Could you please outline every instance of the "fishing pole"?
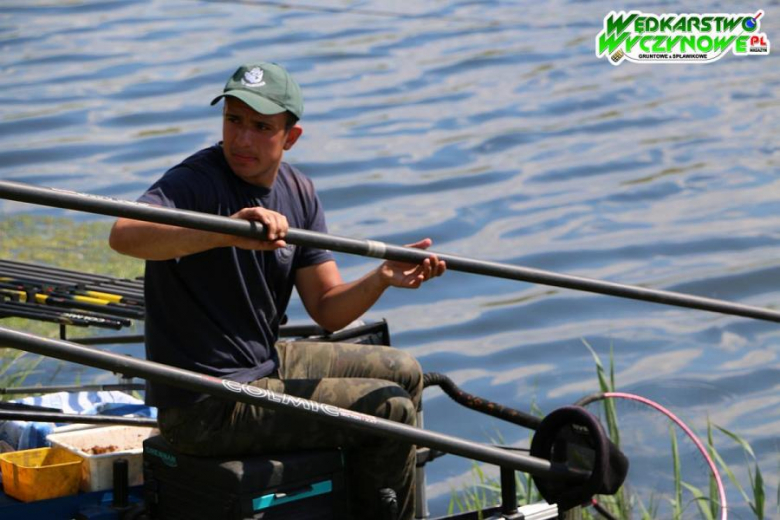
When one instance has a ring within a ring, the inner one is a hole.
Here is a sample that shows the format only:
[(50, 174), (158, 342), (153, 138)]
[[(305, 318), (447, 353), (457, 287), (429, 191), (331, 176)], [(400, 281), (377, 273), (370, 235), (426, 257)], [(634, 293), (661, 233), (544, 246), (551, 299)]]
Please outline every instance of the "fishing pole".
[(32, 421), (39, 422), (64, 423), (85, 424), (116, 425), (157, 427), (157, 420), (149, 418), (78, 414), (69, 414), (57, 412), (13, 411), (4, 410), (0, 409), (0, 420)]
[[(9, 312), (13, 312), (17, 309), (28, 314), (34, 313), (56, 317), (62, 317), (80, 322), (72, 324), (85, 326), (90, 325), (105, 326), (116, 330), (132, 325), (131, 319), (80, 309), (76, 311), (69, 308), (53, 307), (29, 301), (26, 293), (7, 289), (0, 287), (0, 303)], [(67, 325), (72, 323), (62, 323)]]
[(0, 267), (10, 267), (31, 272), (57, 274), (63, 277), (89, 282), (101, 281), (102, 282), (119, 282), (137, 285), (138, 289), (143, 289), (143, 281), (138, 279), (133, 280), (105, 275), (86, 273), (74, 270), (40, 264), (22, 262), (4, 259), (0, 259)]
[(122, 297), (119, 295), (82, 290), (70, 285), (53, 285), (49, 283), (21, 278), (16, 278), (4, 276), (0, 276), (0, 287), (38, 294), (51, 295), (57, 295), (66, 298), (71, 298), (76, 301), (98, 305), (105, 305), (112, 308), (138, 308), (143, 306), (141, 301), (131, 300), (126, 300), (122, 303)]
[[(318, 325), (282, 325), (279, 329), (279, 338), (298, 338), (304, 336), (327, 336), (328, 341), (339, 341), (353, 331), (351, 329), (333, 334)], [(115, 345), (133, 343), (141, 343), (145, 340), (143, 334), (134, 334), (126, 336), (97, 336), (82, 338), (68, 338), (68, 340), (81, 345), (101, 345), (108, 343)], [(388, 340), (381, 344), (389, 344)]]
[(116, 304), (140, 307), (145, 306), (142, 300), (128, 298), (128, 297), (117, 294), (91, 290), (83, 290), (75, 288), (62, 288), (67, 292), (74, 295), (94, 298)]
[[(472, 259), (436, 252), (392, 245), (377, 241), (340, 237), (312, 231), (290, 228), (284, 240), (291, 244), (357, 255), (411, 263), (420, 263), (434, 254), (452, 270), (507, 279), (541, 284), (662, 304), (709, 311), (773, 322), (780, 322), (780, 312), (763, 308), (686, 294), (598, 280), (537, 269)], [(264, 228), (259, 222), (242, 220), (216, 215), (162, 207), (57, 189), (42, 187), (7, 181), (0, 181), (0, 197), (18, 201), (107, 215), (252, 238), (264, 239)]]
[(12, 317), (55, 323), (62, 325), (68, 325), (75, 326), (77, 325), (86, 326), (86, 323), (77, 323), (77, 320), (59, 315), (50, 314), (9, 307), (7, 303), (0, 303), (0, 318), (14, 318)]
[(128, 318), (139, 319), (143, 319), (145, 315), (145, 311), (141, 308), (135, 308), (122, 306), (93, 298), (63, 294), (43, 294), (39, 292), (32, 292), (16, 289), (0, 288), (0, 291), (6, 292), (10, 291), (14, 292), (26, 301), (31, 299), (40, 304), (49, 305), (57, 307), (71, 308), (89, 311), (102, 312)]
[[(136, 302), (141, 302), (144, 298), (143, 294), (133, 289), (119, 289), (80, 282), (75, 282), (65, 281), (44, 277), (33, 280), (25, 277), (23, 272), (22, 274), (0, 269), (0, 281), (23, 283), (23, 284), (40, 286), (62, 290), (100, 293), (91, 296), (109, 301), (119, 298), (126, 298), (128, 303), (132, 305)], [(103, 294), (111, 295), (104, 298)]]
[(0, 269), (0, 285), (15, 285), (21, 290), (31, 290), (48, 294), (53, 293), (67, 295), (71, 295), (85, 298), (80, 301), (96, 303), (104, 302), (139, 307), (143, 307), (143, 300), (130, 298), (118, 294), (82, 289), (75, 285), (70, 284), (64, 285), (57, 285), (37, 280), (33, 280), (25, 278), (16, 278), (8, 276), (4, 276)]
[[(329, 341), (340, 341), (342, 337), (346, 336), (353, 331), (350, 330), (332, 333), (316, 325), (294, 325), (290, 326), (281, 326), (279, 330), (279, 338), (291, 338), (315, 336), (320, 336), (327, 337)], [(121, 336), (68, 338), (69, 341), (83, 345), (93, 345), (109, 343), (114, 344), (126, 344), (143, 343), (144, 337), (142, 334)], [(387, 342), (381, 344), (387, 344)]]
[(105, 302), (133, 306), (143, 306), (143, 297), (133, 298), (119, 294), (93, 290), (84, 287), (82, 283), (74, 282), (70, 282), (62, 284), (55, 284), (41, 280), (34, 280), (26, 278), (16, 278), (9, 276), (3, 276), (2, 268), (0, 271), (0, 281), (21, 284), (19, 285), (27, 287), (29, 286), (46, 293), (64, 293), (87, 298), (100, 300)]
[(89, 290), (106, 292), (107, 291), (136, 300), (143, 299), (143, 285), (123, 286), (117, 284), (103, 285), (104, 282), (91, 283), (76, 279), (70, 279), (65, 276), (40, 273), (31, 273), (12, 266), (0, 266), (0, 276), (11, 278), (29, 280), (36, 283), (41, 283), (57, 287), (69, 287), (76, 286), (83, 290)]
[(37, 386), (15, 387), (0, 388), (0, 395), (31, 395), (62, 392), (91, 392), (110, 391), (145, 390), (145, 384), (141, 383), (110, 383), (106, 384), (63, 385), (45, 386)]
[(4, 301), (0, 303), (0, 317), (15, 317), (55, 323), (62, 325), (80, 326), (85, 327), (90, 326), (94, 326), (116, 330), (120, 330), (123, 326), (121, 322), (107, 318), (101, 318), (69, 312), (60, 312), (45, 310), (36, 305), (27, 304), (11, 301)]
[(71, 279), (54, 274), (25, 271), (15, 267), (0, 266), (0, 277), (4, 277), (25, 280), (54, 287), (65, 287), (69, 288), (74, 287), (86, 291), (93, 291), (112, 295), (111, 297), (121, 296), (137, 300), (143, 298), (143, 284), (136, 287), (123, 287), (115, 285), (107, 285), (103, 282), (94, 283), (78, 279)]
[(459, 387), (446, 375), (434, 372), (430, 372), (423, 375), (423, 388), (437, 386), (454, 401), (465, 407), (479, 412), (535, 431), (542, 422), (542, 418), (488, 400), (464, 391)]
[[(52, 296), (47, 292), (43, 292), (27, 287), (0, 282), (0, 293), (17, 302), (47, 311), (59, 313), (66, 312), (72, 312), (72, 309), (56, 307), (56, 308), (47, 307), (46, 303), (48, 299), (43, 297)], [(81, 315), (118, 321), (123, 326), (130, 326), (132, 323), (129, 317), (118, 316), (105, 309), (105, 306), (98, 306), (95, 310), (91, 310), (80, 308), (77, 313)], [(143, 307), (138, 307), (137, 310), (142, 311)]]
[(118, 354), (98, 350), (61, 340), (40, 337), (27, 333), (0, 327), (0, 345), (54, 358), (121, 373), (127, 376), (138, 377), (176, 387), (288, 413), (308, 416), (315, 419), (410, 443), (536, 475), (565, 479), (575, 484), (591, 478), (589, 472), (569, 468), (564, 464), (480, 444), (452, 436), (420, 429), (404, 424), (297, 397), (262, 389), (241, 383)]

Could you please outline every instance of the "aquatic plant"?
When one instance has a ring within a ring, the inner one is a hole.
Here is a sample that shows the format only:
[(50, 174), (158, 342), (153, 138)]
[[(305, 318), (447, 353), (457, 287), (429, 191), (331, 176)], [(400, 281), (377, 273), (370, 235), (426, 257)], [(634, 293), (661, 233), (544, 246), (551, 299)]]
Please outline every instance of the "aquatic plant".
[[(767, 501), (766, 484), (753, 449), (747, 441), (735, 433), (714, 424), (708, 418), (706, 448), (710, 456), (739, 492), (744, 502), (757, 520), (765, 520)], [(697, 507), (700, 518), (707, 520), (719, 519), (720, 501), (714, 476), (710, 473), (708, 490), (704, 490), (684, 480), (681, 471), (681, 462), (675, 430), (671, 426), (669, 432), (674, 492), (670, 502), (672, 519), (680, 519), (688, 507)], [(473, 482), (451, 491), (449, 512), (477, 511), (499, 505), (501, 496), (500, 483), (494, 478), (487, 478), (480, 464), (474, 463), (471, 470), (471, 478)], [(651, 494), (645, 503), (635, 494), (631, 493), (624, 488), (614, 495), (598, 497), (598, 506), (605, 509), (618, 518), (626, 520), (634, 518), (652, 520), (661, 518), (659, 498)], [(716, 429), (741, 448), (745, 457), (749, 487), (749, 493), (715, 447), (713, 433)], [(605, 393), (616, 392), (614, 352), (610, 346), (609, 371), (605, 369), (598, 354), (587, 342), (582, 340), (594, 358), (599, 391)], [(601, 401), (606, 432), (616, 445), (620, 446), (620, 427), (614, 399), (605, 399)], [(527, 484), (517, 486), (519, 504), (528, 503), (528, 498), (532, 496), (533, 483), (529, 475), (517, 473), (517, 480)], [(583, 520), (603, 518), (600, 514), (589, 509), (584, 509), (579, 512)], [(775, 510), (780, 518), (780, 485), (778, 485)]]

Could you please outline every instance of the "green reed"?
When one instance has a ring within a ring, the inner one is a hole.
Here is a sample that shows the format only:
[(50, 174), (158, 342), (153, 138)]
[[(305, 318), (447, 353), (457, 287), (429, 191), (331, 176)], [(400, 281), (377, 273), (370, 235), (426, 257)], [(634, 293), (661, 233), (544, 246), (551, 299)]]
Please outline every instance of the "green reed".
[[(749, 443), (737, 434), (714, 424), (708, 418), (706, 448), (715, 463), (739, 492), (744, 502), (757, 520), (765, 520), (767, 503), (766, 484), (755, 454)], [(688, 507), (695, 507), (703, 520), (719, 520), (720, 500), (714, 476), (710, 473), (708, 488), (704, 490), (683, 480), (677, 438), (674, 428), (670, 427), (669, 432), (675, 495), (669, 499), (673, 520), (680, 519)], [(487, 477), (479, 464), (473, 463), (472, 476), (476, 483), (464, 485), (460, 490), (452, 490), (449, 508), (450, 514), (456, 509), (461, 512), (479, 510), (498, 505), (500, 500), (500, 484), (496, 479)], [(599, 496), (599, 504), (609, 511), (617, 518), (624, 520), (639, 518), (643, 520), (660, 520), (660, 503), (658, 497), (652, 496), (645, 503), (622, 487), (614, 496)], [(716, 429), (729, 440), (741, 447), (746, 460), (749, 491), (745, 488), (716, 449), (713, 433)], [(604, 366), (595, 350), (583, 339), (594, 360), (599, 389), (601, 393), (616, 392), (614, 353), (611, 345), (609, 357), (609, 372)], [(614, 443), (620, 447), (620, 427), (614, 400), (605, 398), (602, 402), (606, 431)], [(541, 499), (534, 491), (533, 483), (529, 475), (523, 474), (516, 478), (528, 484), (518, 487), (518, 503), (530, 503), (529, 498)], [(587, 520), (602, 518), (598, 513), (589, 509), (582, 509), (580, 518)], [(775, 509), (774, 518), (780, 518), (780, 485), (778, 485)]]
[(142, 261), (115, 253), (108, 245), (108, 237), (111, 226), (111, 222), (101, 221), (79, 222), (64, 218), (22, 215), (0, 220), (0, 258), (4, 259), (45, 264), (50, 266), (124, 278), (133, 278), (143, 274), (144, 265)]

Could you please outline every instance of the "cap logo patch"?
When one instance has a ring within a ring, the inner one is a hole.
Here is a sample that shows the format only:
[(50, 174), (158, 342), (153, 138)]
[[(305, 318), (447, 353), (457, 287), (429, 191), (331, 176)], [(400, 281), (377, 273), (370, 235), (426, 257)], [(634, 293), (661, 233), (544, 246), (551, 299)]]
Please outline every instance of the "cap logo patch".
[(246, 72), (241, 80), (242, 84), (247, 87), (255, 88), (264, 86), (266, 84), (263, 80), (264, 71), (260, 67), (256, 67)]

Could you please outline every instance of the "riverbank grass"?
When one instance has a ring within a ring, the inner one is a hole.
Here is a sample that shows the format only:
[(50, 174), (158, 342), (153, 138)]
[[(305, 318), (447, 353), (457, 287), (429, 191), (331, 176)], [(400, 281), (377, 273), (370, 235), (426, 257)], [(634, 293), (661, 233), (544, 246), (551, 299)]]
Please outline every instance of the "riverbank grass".
[[(0, 258), (22, 262), (44, 264), (49, 266), (123, 278), (134, 278), (143, 274), (144, 262), (118, 254), (109, 248), (108, 243), (111, 221), (93, 221), (79, 222), (67, 218), (21, 215), (0, 220)], [(35, 371), (43, 358), (13, 349), (0, 348), (0, 387), (20, 386)], [(3, 318), (0, 322), (2, 326), (46, 337), (58, 337), (60, 328), (57, 324), (19, 318)]]

